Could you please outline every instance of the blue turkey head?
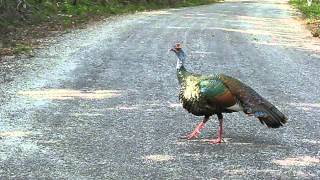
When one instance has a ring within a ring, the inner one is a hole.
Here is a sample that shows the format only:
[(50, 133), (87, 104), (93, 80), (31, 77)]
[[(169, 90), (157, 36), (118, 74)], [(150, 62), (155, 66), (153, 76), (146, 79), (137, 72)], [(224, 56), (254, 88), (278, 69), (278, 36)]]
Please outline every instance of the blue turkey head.
[(181, 44), (180, 43), (176, 43), (176, 45), (171, 49), (169, 50), (172, 51), (177, 55), (180, 60), (185, 60), (186, 56), (183, 50), (182, 49)]

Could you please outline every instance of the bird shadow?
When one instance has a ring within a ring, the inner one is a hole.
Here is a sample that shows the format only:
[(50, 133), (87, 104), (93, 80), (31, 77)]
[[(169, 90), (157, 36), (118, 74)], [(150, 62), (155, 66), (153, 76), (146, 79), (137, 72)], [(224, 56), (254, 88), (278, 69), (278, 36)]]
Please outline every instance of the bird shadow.
[[(242, 137), (236, 136), (227, 136), (222, 139), (222, 143), (216, 145), (243, 145), (262, 146), (267, 146), (269, 147), (274, 146), (281, 147), (282, 145), (281, 143), (276, 140), (272, 139), (266, 139), (259, 137), (241, 136)], [(198, 144), (203, 144), (201, 145), (209, 144), (210, 146), (212, 139), (211, 137), (200, 137), (193, 139), (188, 139), (187, 137), (183, 136), (176, 141), (179, 143)]]

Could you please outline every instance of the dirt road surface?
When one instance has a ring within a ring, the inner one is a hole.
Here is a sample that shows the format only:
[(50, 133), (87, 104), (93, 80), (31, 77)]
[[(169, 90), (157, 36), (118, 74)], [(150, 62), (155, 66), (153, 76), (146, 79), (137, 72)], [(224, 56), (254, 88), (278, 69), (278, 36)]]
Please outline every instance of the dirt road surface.
[[(0, 128), (0, 179), (25, 179), (48, 178), (79, 179), (275, 179), (318, 179), (320, 174), (320, 83), (319, 79), (320, 59), (320, 41), (313, 38), (297, 18), (296, 12), (288, 6), (286, 1), (254, 1), (231, 1), (198, 7), (166, 10), (141, 13), (113, 18), (87, 28), (67, 33), (57, 38), (46, 48), (36, 51), (34, 58), (24, 58), (13, 61), (7, 60), (1, 65), (2, 81), (1, 85)], [(188, 113), (178, 104), (178, 85), (175, 68), (176, 56), (167, 50), (177, 41), (182, 42), (188, 56), (187, 67), (190, 71), (206, 74), (223, 73), (234, 76), (251, 86), (285, 113), (289, 118), (288, 125), (279, 129), (268, 129), (253, 118), (240, 113), (236, 113), (225, 115), (225, 126), (224, 143), (220, 145), (211, 145), (207, 141), (216, 135), (218, 122), (215, 116), (210, 121), (198, 140), (188, 141), (179, 138), (190, 132), (201, 119)]]

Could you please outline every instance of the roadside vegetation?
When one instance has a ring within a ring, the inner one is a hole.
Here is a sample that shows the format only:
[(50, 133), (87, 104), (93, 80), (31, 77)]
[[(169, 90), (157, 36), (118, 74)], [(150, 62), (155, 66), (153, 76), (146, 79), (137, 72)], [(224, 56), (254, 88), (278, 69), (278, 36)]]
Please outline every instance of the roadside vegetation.
[(313, 36), (318, 37), (320, 36), (320, 1), (312, 1), (314, 2), (307, 4), (309, 3), (305, 0), (289, 0), (290, 4), (291, 4), (302, 12), (306, 19), (307, 23), (309, 26), (313, 35)]
[(0, 56), (14, 54), (23, 52), (30, 53), (34, 47), (38, 44), (37, 39), (68, 29), (81, 26), (89, 22), (98, 20), (109, 16), (127, 13), (173, 7), (178, 7), (193, 6), (212, 3), (218, 0), (0, 0)]

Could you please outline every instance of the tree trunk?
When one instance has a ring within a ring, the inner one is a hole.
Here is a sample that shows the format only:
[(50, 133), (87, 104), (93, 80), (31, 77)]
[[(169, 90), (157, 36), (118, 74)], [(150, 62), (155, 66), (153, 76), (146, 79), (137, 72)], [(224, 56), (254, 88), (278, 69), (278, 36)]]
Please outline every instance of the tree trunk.
[(74, 5), (74, 6), (78, 4), (78, 0), (72, 0), (72, 5)]
[(0, 8), (3, 7), (5, 9), (7, 7), (7, 3), (6, 0), (0, 0)]

